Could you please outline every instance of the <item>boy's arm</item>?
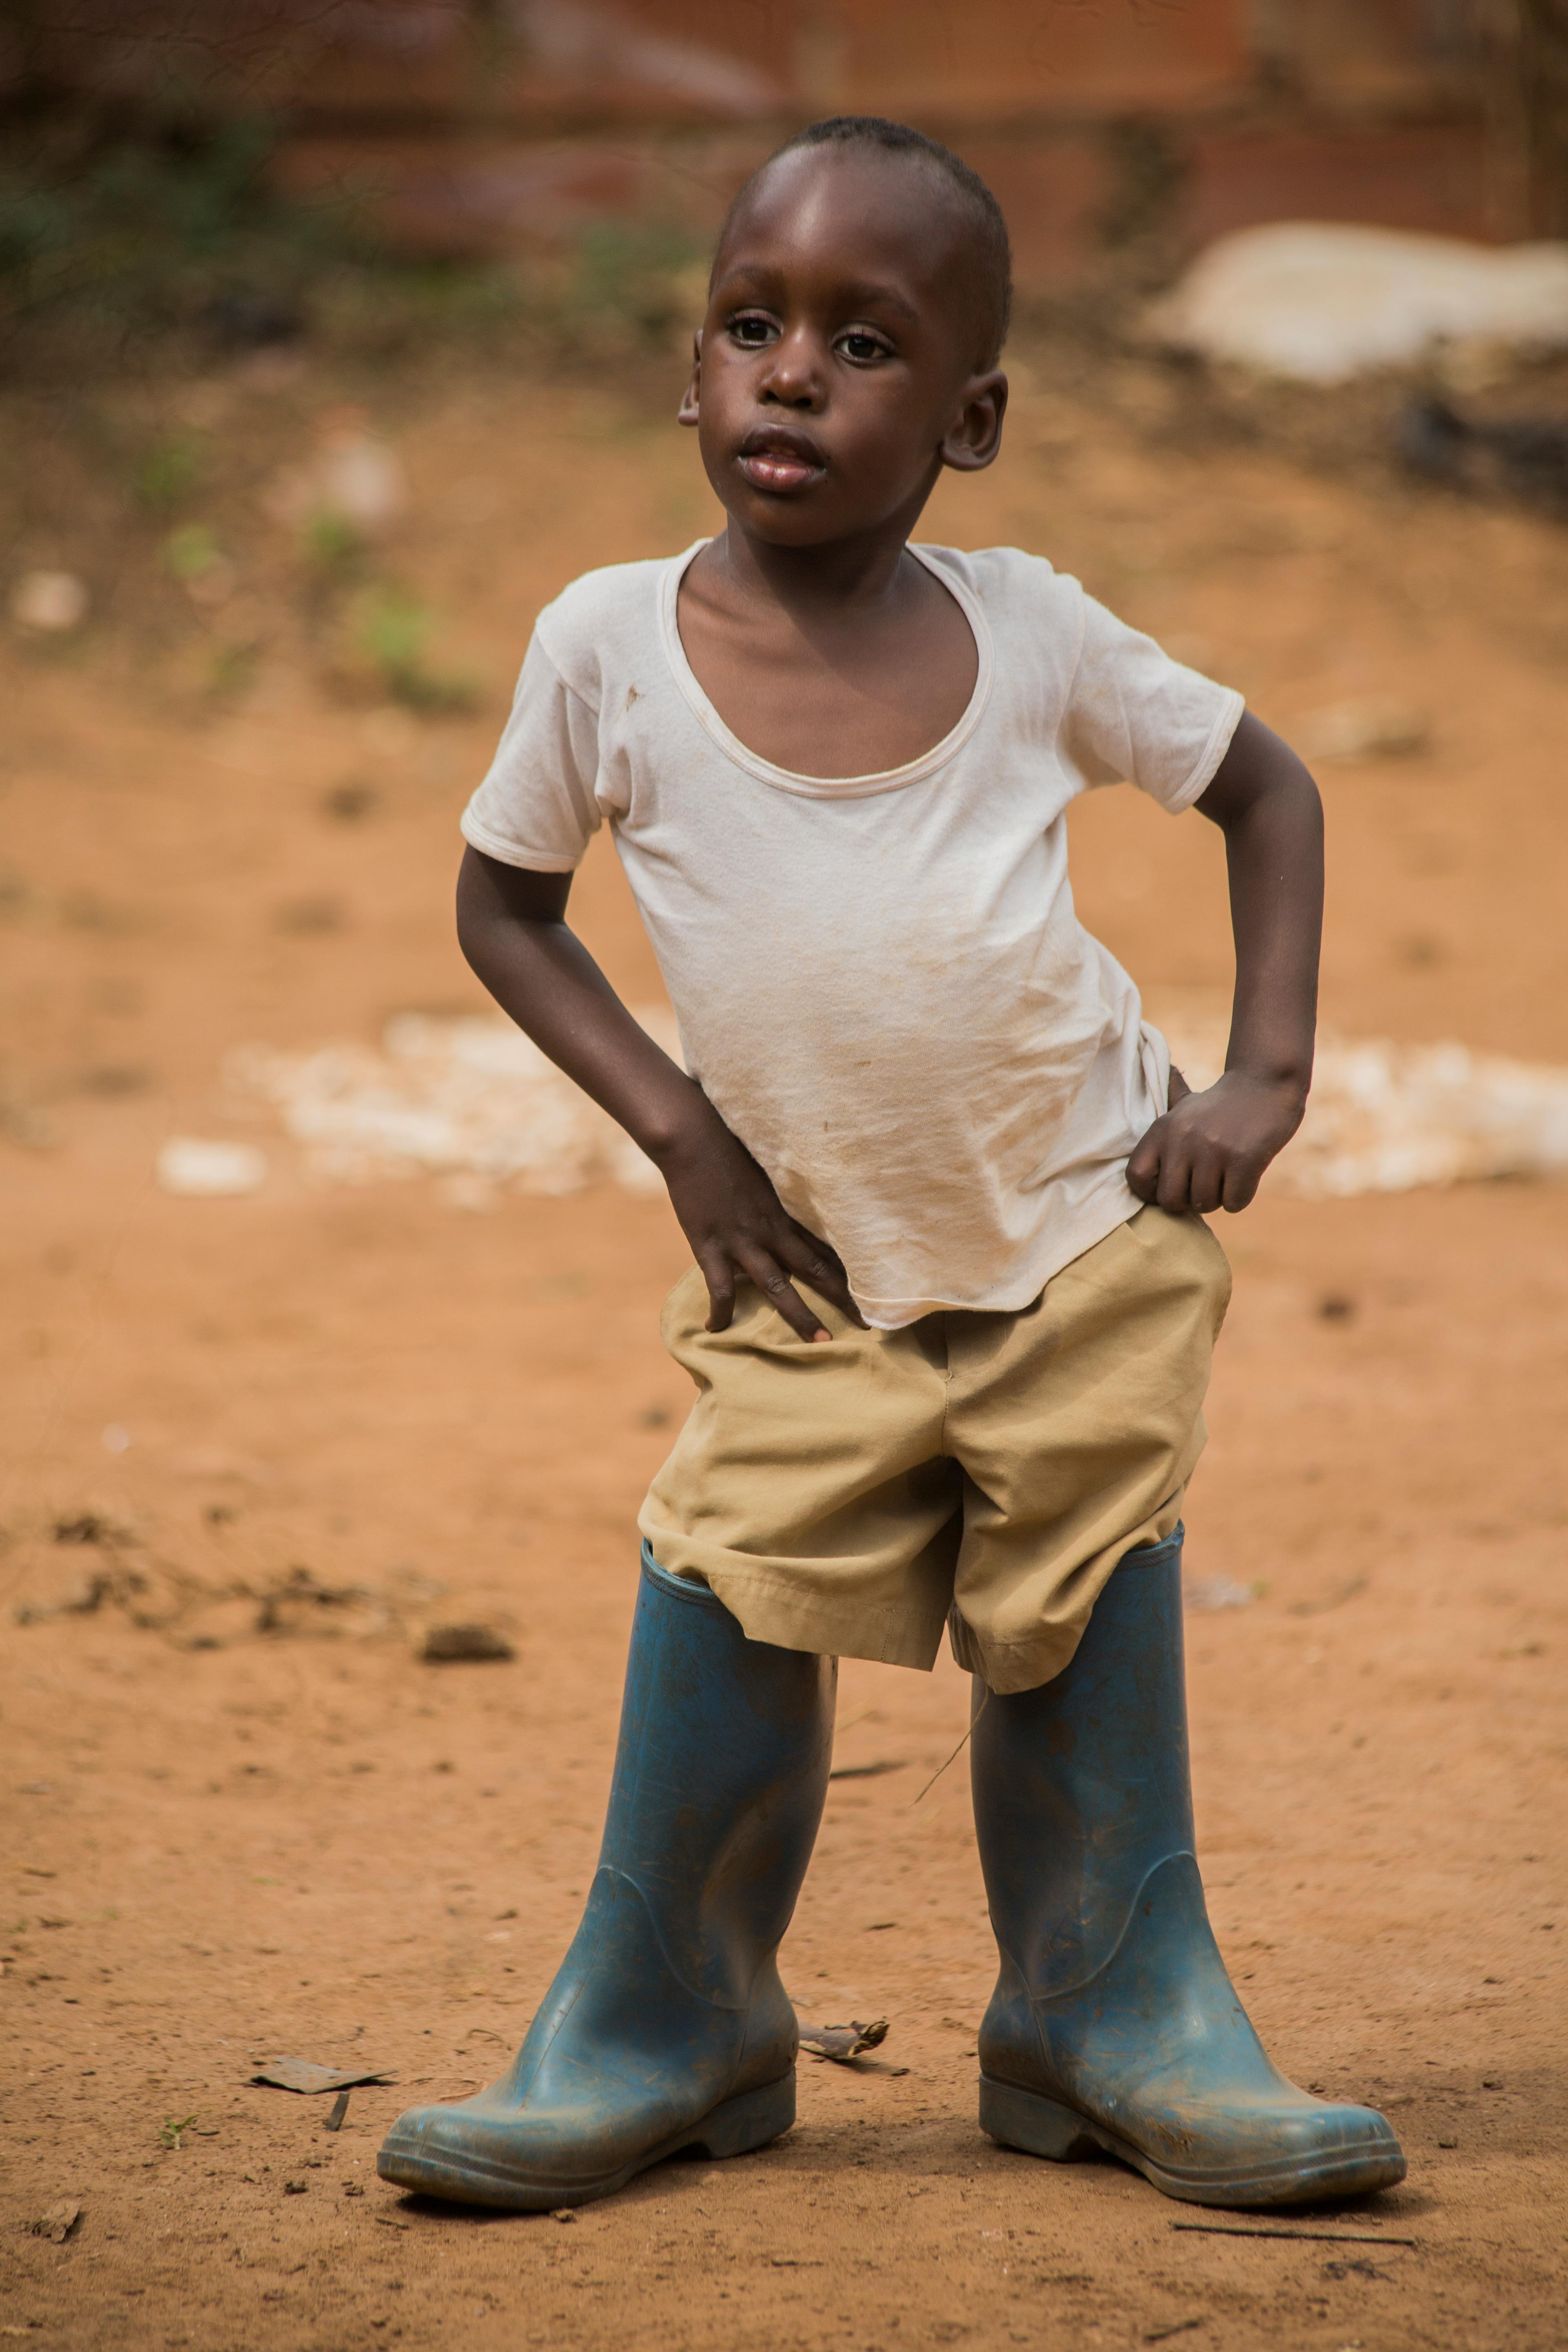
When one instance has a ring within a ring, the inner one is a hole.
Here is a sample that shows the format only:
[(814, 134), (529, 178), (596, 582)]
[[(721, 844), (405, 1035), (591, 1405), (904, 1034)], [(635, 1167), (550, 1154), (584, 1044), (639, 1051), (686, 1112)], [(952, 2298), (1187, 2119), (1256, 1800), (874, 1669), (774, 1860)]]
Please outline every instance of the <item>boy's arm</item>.
[(1250, 714), (1245, 714), (1214, 779), (1195, 805), (1225, 833), (1236, 960), (1235, 996), (1225, 1074), (1203, 1092), (1172, 1090), (1172, 1108), (1143, 1135), (1128, 1161), (1128, 1182), (1139, 1198), (1172, 1210), (1240, 1211), (1252, 1201), (1264, 1171), (1300, 1124), (1311, 1076), (1323, 890), (1322, 813), (1317, 789), (1307, 769), (1284, 742)]
[(490, 994), (546, 1055), (620, 1123), (659, 1169), (710, 1293), (710, 1329), (723, 1329), (731, 1320), (737, 1277), (754, 1282), (802, 1339), (826, 1340), (831, 1337), (789, 1281), (798, 1275), (858, 1324), (861, 1321), (837, 1255), (786, 1214), (767, 1175), (722, 1121), (701, 1091), (636, 1023), (563, 919), (572, 876), (511, 867), (468, 848), (458, 887), (458, 930), (464, 955)]

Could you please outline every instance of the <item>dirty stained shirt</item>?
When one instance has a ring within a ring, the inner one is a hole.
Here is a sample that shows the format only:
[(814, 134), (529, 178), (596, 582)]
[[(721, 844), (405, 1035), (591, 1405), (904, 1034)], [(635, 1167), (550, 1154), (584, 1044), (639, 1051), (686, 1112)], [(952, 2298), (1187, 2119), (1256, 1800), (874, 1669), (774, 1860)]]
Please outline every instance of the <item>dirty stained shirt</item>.
[(608, 825), (668, 984), (689, 1070), (771, 1178), (787, 1212), (837, 1249), (867, 1320), (894, 1329), (937, 1307), (1016, 1310), (1141, 1206), (1125, 1181), (1128, 1154), (1166, 1102), (1170, 1059), (1129, 975), (1077, 919), (1067, 866), (1066, 809), (1085, 788), (1129, 779), (1172, 814), (1188, 809), (1212, 780), (1243, 710), (1241, 697), (1174, 661), (1041, 559), (1007, 547), (972, 553), (923, 545), (911, 550), (955, 599), (974, 635), (979, 667), (970, 704), (949, 735), (921, 758), (889, 772), (832, 781), (792, 774), (752, 752), (718, 715), (686, 660), (677, 624), (678, 584), (699, 547), (670, 559), (615, 566), (584, 575), (540, 614), (497, 754), (461, 821), (467, 841), (498, 861), (546, 872), (575, 869), (597, 827)]

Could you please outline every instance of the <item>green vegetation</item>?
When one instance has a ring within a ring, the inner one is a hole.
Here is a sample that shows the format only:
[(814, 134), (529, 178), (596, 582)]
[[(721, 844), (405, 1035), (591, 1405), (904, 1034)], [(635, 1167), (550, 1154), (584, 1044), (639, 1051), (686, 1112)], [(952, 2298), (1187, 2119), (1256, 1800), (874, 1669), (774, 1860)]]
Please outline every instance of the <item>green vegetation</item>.
[(708, 271), (706, 254), (688, 233), (666, 224), (605, 220), (582, 230), (561, 274), (558, 292), (563, 323), (594, 339), (605, 336), (662, 343), (683, 326), (696, 325), (705, 305)]
[(170, 533), (163, 544), (163, 561), (170, 573), (183, 584), (201, 578), (225, 561), (216, 535), (207, 524), (192, 522), (181, 526)]
[(0, 177), (0, 331), (7, 347), (39, 329), (68, 327), (72, 342), (97, 347), (106, 358), (129, 341), (201, 323), (218, 332), (244, 328), (251, 341), (289, 331), (305, 286), (330, 250), (342, 247), (350, 225), (324, 208), (283, 204), (270, 192), (266, 175), (275, 137), (266, 122), (241, 121), (104, 142), (84, 121), (47, 120), (28, 135), (15, 135)]
[(155, 511), (177, 508), (200, 484), (207, 469), (207, 447), (202, 437), (180, 431), (163, 437), (144, 455), (132, 476), (132, 488), (139, 502)]
[(331, 509), (322, 509), (310, 515), (303, 530), (303, 550), (311, 565), (329, 577), (343, 577), (357, 570), (366, 550), (363, 534), (349, 519)]
[(256, 668), (256, 651), (251, 646), (225, 641), (213, 647), (207, 662), (207, 686), (213, 696), (224, 698), (240, 694), (251, 683)]
[(434, 617), (419, 601), (395, 584), (382, 583), (361, 598), (354, 617), (353, 636), (357, 651), (365, 658), (383, 691), (409, 707), (428, 712), (470, 709), (478, 699), (478, 688), (472, 678), (430, 668), (426, 656)]
[[(176, 344), (233, 352), (308, 338), (348, 354), (416, 353), (462, 338), (511, 336), (556, 356), (660, 346), (694, 321), (705, 272), (699, 243), (678, 227), (635, 221), (601, 221), (554, 257), (509, 262), (415, 260), (389, 252), (373, 231), (371, 189), (345, 187), (310, 200), (282, 195), (272, 173), (279, 135), (268, 120), (181, 121), (109, 136), (88, 117), (58, 114), (12, 131), (0, 171), (0, 372), (123, 367), (129, 356)], [(153, 508), (174, 507), (200, 480), (200, 440), (176, 435), (148, 457), (136, 493)]]

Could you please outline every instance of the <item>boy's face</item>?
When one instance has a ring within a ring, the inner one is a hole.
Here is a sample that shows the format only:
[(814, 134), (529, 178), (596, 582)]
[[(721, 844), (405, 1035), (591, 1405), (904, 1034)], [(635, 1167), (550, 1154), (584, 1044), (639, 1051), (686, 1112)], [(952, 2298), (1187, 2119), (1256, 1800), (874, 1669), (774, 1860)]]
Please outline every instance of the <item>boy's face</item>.
[(679, 415), (698, 427), (705, 468), (718, 498), (744, 531), (772, 544), (805, 547), (852, 537), (897, 520), (910, 528), (943, 465), (969, 470), (990, 463), (999, 443), (1005, 376), (976, 366), (984, 324), (973, 292), (973, 239), (962, 201), (928, 165), (872, 148), (847, 146), (794, 150), (771, 165), (737, 215), (720, 250), (694, 374)]

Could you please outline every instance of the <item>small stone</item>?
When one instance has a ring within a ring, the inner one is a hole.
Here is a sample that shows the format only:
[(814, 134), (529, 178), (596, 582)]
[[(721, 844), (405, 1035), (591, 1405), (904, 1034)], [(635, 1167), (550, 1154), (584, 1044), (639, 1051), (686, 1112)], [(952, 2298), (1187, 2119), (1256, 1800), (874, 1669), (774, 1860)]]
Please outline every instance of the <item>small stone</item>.
[(320, 451), (315, 467), (315, 491), (320, 509), (368, 533), (378, 531), (397, 519), (406, 506), (406, 487), (402, 468), (395, 454), (373, 435), (352, 429), (333, 436)]
[(1249, 1606), (1258, 1596), (1254, 1588), (1221, 1573), (1205, 1579), (1184, 1578), (1183, 1587), (1184, 1606), (1190, 1612), (1220, 1612)]
[(68, 572), (35, 571), (23, 574), (14, 588), (10, 606), (13, 618), (20, 626), (43, 634), (62, 634), (76, 629), (86, 617), (89, 600), (85, 583), (77, 576)]
[(1306, 761), (1411, 757), (1428, 749), (1432, 726), (1426, 711), (1392, 698), (1368, 698), (1303, 713), (1287, 728), (1288, 738)]
[(160, 1188), (170, 1193), (190, 1197), (219, 1197), (244, 1194), (257, 1191), (267, 1181), (268, 1163), (265, 1154), (253, 1144), (185, 1137), (169, 1138), (157, 1155), (156, 1176)]
[(31, 2234), (46, 2238), (58, 2244), (66, 2242), (75, 2231), (81, 2218), (81, 2206), (69, 2200), (60, 2201), (48, 2209), (30, 2225)]
[(494, 1628), (481, 1624), (433, 1625), (426, 1631), (420, 1654), (425, 1662), (510, 1662), (516, 1655), (513, 1644)]

